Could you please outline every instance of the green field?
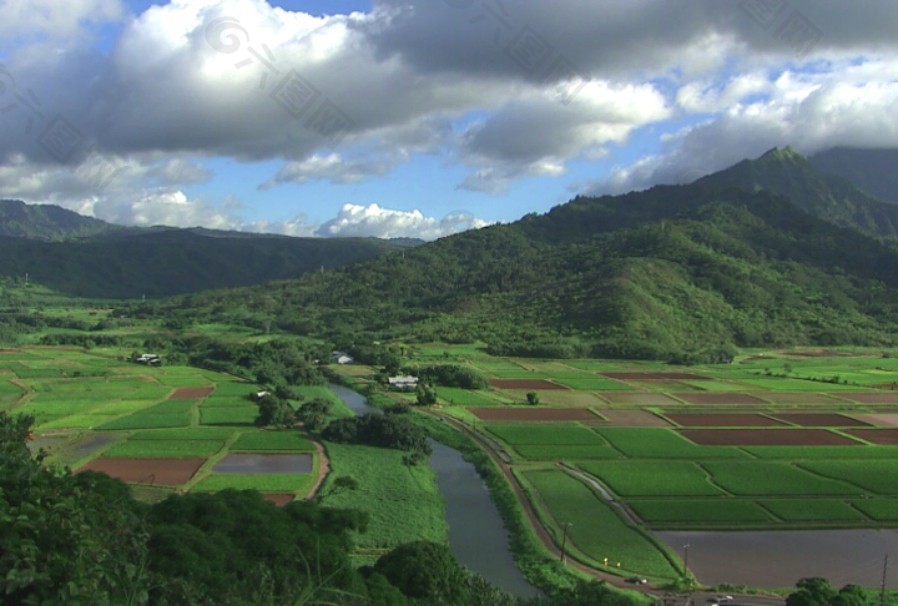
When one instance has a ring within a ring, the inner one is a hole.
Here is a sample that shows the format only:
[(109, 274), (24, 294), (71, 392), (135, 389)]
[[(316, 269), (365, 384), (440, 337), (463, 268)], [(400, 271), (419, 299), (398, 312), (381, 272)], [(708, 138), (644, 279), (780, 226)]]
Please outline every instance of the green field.
[(448, 530), (444, 515), (444, 506), (436, 485), (435, 474), (428, 465), (409, 467), (402, 463), (403, 452), (382, 448), (326, 443), (326, 450), (333, 470), (322, 491), (326, 494), (335, 477), (349, 475), (357, 481), (359, 486), (356, 490), (335, 493), (322, 499), (326, 506), (346, 508), (357, 508), (370, 513), (368, 532), (355, 536), (355, 544), (367, 548), (382, 548), (419, 540), (427, 540), (446, 543)]
[(600, 463), (584, 462), (578, 463), (578, 467), (600, 480), (617, 494), (624, 497), (655, 496), (663, 497), (674, 496), (715, 496), (725, 494), (723, 490), (713, 485), (709, 480), (707, 472), (695, 463), (683, 461), (668, 461), (662, 465), (652, 461), (627, 460), (625, 461), (604, 461)]
[(714, 482), (732, 494), (742, 496), (814, 496), (858, 495), (860, 491), (854, 486), (844, 483), (820, 477), (789, 463), (764, 461), (708, 461), (701, 464), (710, 474)]
[(649, 427), (601, 427), (594, 430), (627, 457), (641, 459), (687, 459), (694, 460), (710, 458), (750, 458), (747, 453), (735, 447), (725, 446), (705, 446), (697, 445), (669, 429)]
[(310, 441), (295, 430), (288, 430), (284, 431), (268, 431), (248, 432), (243, 434), (228, 448), (232, 451), (262, 451), (285, 452), (311, 452), (315, 449)]
[(569, 524), (569, 538), (572, 549), (581, 552), (591, 563), (602, 565), (607, 557), (613, 568), (620, 561), (622, 571), (631, 571), (657, 578), (670, 579), (677, 577), (677, 571), (671, 562), (642, 530), (629, 525), (601, 498), (582, 482), (558, 470), (537, 470), (524, 472), (520, 475), (537, 492), (539, 500), (544, 506), (557, 536), (563, 524)]

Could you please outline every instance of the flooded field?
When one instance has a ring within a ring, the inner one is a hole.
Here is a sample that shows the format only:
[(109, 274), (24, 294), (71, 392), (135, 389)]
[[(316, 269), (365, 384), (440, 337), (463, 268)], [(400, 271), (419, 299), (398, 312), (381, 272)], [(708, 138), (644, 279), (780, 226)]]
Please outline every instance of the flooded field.
[(836, 588), (849, 583), (878, 588), (882, 581), (884, 555), (891, 554), (886, 579), (887, 587), (898, 588), (898, 563), (893, 564), (895, 549), (898, 544), (898, 530), (814, 530), (810, 531), (767, 531), (723, 532), (683, 531), (655, 532), (656, 536), (682, 556), (687, 544), (689, 568), (703, 584), (729, 583), (765, 587), (791, 587), (801, 578), (818, 576), (828, 578)]
[(313, 461), (311, 454), (270, 454), (230, 453), (214, 466), (213, 472), (220, 473), (259, 474), (286, 473), (311, 473)]

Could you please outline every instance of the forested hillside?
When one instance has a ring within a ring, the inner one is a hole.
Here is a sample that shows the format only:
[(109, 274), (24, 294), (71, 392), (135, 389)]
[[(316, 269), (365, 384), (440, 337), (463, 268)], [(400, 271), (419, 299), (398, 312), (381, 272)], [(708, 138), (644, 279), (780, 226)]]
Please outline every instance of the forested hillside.
[(191, 296), (189, 300), (136, 311), (251, 323), (265, 321), (289, 331), (325, 336), (342, 343), (396, 337), (425, 340), (486, 341), (493, 351), (521, 355), (567, 356), (586, 355), (667, 359), (680, 361), (728, 359), (734, 346), (865, 344), (891, 344), (898, 293), (898, 252), (869, 237), (817, 218), (774, 194), (733, 189), (714, 191), (703, 185), (662, 187), (618, 197), (578, 198), (541, 216), (531, 215), (516, 223), (464, 233), (399, 254), (394, 253), (354, 266), (252, 289)]
[(850, 181), (862, 190), (887, 202), (898, 203), (898, 149), (865, 149), (835, 148), (811, 156), (809, 160), (818, 170), (840, 176)]

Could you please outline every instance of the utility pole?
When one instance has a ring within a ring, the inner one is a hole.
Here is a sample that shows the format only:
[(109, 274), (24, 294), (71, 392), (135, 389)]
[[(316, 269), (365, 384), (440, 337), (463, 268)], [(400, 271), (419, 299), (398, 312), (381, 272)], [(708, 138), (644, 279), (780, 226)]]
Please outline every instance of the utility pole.
[(688, 552), (690, 545), (691, 544), (686, 544), (683, 546), (684, 552), (684, 576), (688, 576), (689, 572), (688, 563)]
[(881, 588), (880, 603), (881, 606), (885, 606), (886, 579), (887, 568), (888, 564), (888, 554), (886, 554), (884, 559)]
[(569, 522), (567, 522), (562, 524), (563, 528), (563, 538), (561, 550), (561, 555), (560, 560), (563, 564), (566, 560), (566, 544), (568, 532), (568, 528), (573, 524)]

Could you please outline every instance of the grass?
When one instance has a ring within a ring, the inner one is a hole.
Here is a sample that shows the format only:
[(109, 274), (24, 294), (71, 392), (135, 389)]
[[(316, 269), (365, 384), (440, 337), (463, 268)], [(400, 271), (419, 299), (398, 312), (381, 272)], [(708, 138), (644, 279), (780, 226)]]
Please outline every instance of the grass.
[(756, 502), (786, 522), (852, 523), (864, 522), (868, 518), (846, 502), (841, 500), (807, 499), (784, 499), (780, 500), (760, 500)]
[(875, 521), (893, 524), (898, 522), (898, 499), (891, 499), (875, 498), (873, 499), (858, 500), (851, 502), (853, 506)]
[(536, 460), (602, 459), (619, 459), (623, 456), (611, 446), (598, 444), (594, 445), (580, 444), (558, 445), (525, 444), (513, 446), (514, 450), (524, 458)]
[(216, 427), (191, 427), (179, 429), (154, 429), (134, 432), (128, 439), (129, 441), (142, 440), (218, 440), (223, 441), (228, 439), (236, 430), (232, 428)]
[(653, 461), (625, 460), (627, 461), (604, 461), (600, 463), (578, 463), (579, 468), (599, 479), (621, 497), (656, 496), (707, 496), (720, 495), (724, 492), (708, 481), (707, 473), (693, 462), (677, 461), (669, 461), (661, 465)]
[(629, 500), (629, 504), (639, 517), (647, 523), (658, 526), (682, 525), (690, 527), (713, 526), (737, 527), (744, 524), (763, 525), (774, 525), (774, 520), (768, 512), (752, 501), (729, 499), (704, 499), (684, 500), (666, 499), (640, 500)]
[(576, 390), (599, 391), (633, 390), (633, 387), (624, 383), (605, 378), (584, 376), (580, 377), (559, 377), (555, 375), (550, 375), (545, 378), (551, 379), (558, 383)]
[(629, 458), (669, 459), (689, 459), (694, 460), (706, 458), (749, 458), (747, 453), (735, 447), (723, 446), (702, 446), (694, 444), (673, 431), (666, 428), (601, 427), (594, 430)]
[(602, 562), (606, 557), (612, 562), (620, 562), (622, 570), (638, 572), (647, 576), (670, 579), (677, 577), (677, 571), (658, 546), (641, 530), (625, 523), (614, 510), (583, 483), (559, 470), (536, 470), (521, 473), (524, 478), (538, 493), (538, 500), (544, 504), (552, 518), (557, 532), (560, 524), (570, 523), (569, 538), (571, 544), (595, 562)]
[(854, 446), (850, 448), (825, 446), (766, 446), (764, 447), (744, 447), (743, 449), (752, 455), (762, 459), (781, 459), (793, 461), (804, 460), (836, 460), (843, 459), (862, 460), (893, 459), (898, 458), (898, 446)]
[(853, 484), (873, 493), (886, 496), (898, 495), (898, 460), (842, 460), (838, 461), (822, 461), (802, 462), (800, 466), (827, 477)]
[(439, 398), (453, 405), (462, 406), (495, 406), (501, 403), (492, 396), (488, 392), (480, 390), (468, 390), (459, 388), (445, 387), (437, 387), (437, 391)]
[(448, 530), (444, 515), (444, 505), (436, 484), (435, 474), (429, 466), (419, 465), (410, 468), (402, 464), (402, 451), (363, 446), (325, 443), (333, 472), (323, 488), (325, 493), (335, 477), (350, 475), (360, 484), (356, 490), (336, 493), (323, 499), (324, 506), (361, 509), (370, 513), (368, 532), (354, 536), (356, 546), (372, 548), (389, 548), (402, 543), (423, 540), (446, 543)]
[(114, 420), (99, 427), (104, 430), (140, 429), (186, 427), (190, 425), (190, 413), (193, 406), (193, 401), (173, 400), (160, 403), (127, 416)]
[(229, 451), (263, 451), (286, 452), (311, 452), (315, 449), (310, 441), (295, 430), (271, 431), (248, 432), (243, 434), (230, 446)]
[(820, 477), (786, 462), (752, 461), (745, 462), (739, 461), (710, 461), (702, 464), (712, 476), (714, 482), (734, 495), (747, 496), (784, 496), (789, 495), (804, 496), (857, 495), (859, 491), (856, 487), (840, 482)]
[(104, 456), (115, 457), (169, 457), (173, 458), (208, 457), (220, 451), (224, 445), (224, 441), (208, 440), (130, 440), (114, 446), (104, 453)]
[(252, 425), (258, 414), (258, 410), (255, 406), (211, 407), (204, 405), (200, 407), (200, 423), (204, 425)]

